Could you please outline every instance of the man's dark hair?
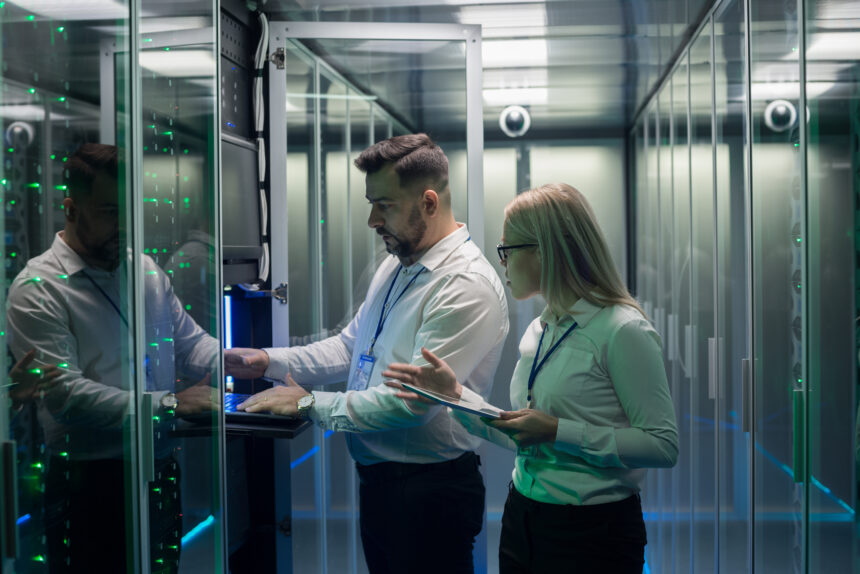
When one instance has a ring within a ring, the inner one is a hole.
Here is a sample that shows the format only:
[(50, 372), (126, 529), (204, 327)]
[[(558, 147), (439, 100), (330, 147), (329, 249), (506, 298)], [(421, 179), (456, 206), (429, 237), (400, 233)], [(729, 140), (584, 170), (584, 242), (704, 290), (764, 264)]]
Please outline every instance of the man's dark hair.
[(407, 188), (417, 185), (428, 186), (439, 193), (445, 191), (448, 185), (448, 160), (443, 151), (425, 133), (396, 136), (379, 142), (364, 150), (353, 163), (357, 168), (370, 176), (389, 164), (393, 164), (395, 172), (399, 176), (401, 186)]
[(85, 143), (78, 148), (66, 163), (66, 177), (69, 196), (76, 200), (84, 199), (91, 194), (93, 183), (98, 173), (103, 172), (114, 178), (118, 178), (118, 150), (116, 146), (92, 143)]

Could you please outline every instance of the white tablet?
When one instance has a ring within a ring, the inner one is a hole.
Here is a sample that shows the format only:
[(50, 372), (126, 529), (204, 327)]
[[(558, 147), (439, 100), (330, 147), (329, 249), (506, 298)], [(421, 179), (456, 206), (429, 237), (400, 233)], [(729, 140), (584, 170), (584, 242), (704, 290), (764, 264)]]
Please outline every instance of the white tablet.
[(456, 409), (487, 418), (498, 419), (502, 410), (491, 406), (487, 406), (461, 398), (459, 399), (441, 394), (405, 383), (401, 383), (403, 388), (439, 403), (450, 407)]

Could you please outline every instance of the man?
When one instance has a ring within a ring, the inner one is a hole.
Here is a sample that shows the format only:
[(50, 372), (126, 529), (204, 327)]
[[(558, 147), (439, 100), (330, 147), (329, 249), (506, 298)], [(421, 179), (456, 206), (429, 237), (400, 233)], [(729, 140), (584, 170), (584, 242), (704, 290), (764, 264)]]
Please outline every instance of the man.
[[(134, 561), (126, 549), (135, 517), (126, 494), (130, 464), (130, 410), (134, 404), (133, 331), (130, 327), (129, 285), (124, 283), (128, 256), (121, 257), (118, 191), (118, 152), (115, 146), (84, 144), (66, 163), (69, 197), (64, 198), (65, 228), (55, 236), (51, 249), (29, 261), (10, 287), (7, 310), (10, 349), (17, 359), (44, 367), (47, 379), (57, 366), (61, 374), (44, 383), (35, 402), (49, 456), (45, 492), (48, 563), (51, 572), (122, 572)], [(192, 321), (174, 295), (167, 277), (147, 256), (142, 277), (147, 351), (144, 364), (147, 392), (151, 392), (162, 426), (173, 417), (214, 409), (209, 375), (217, 362), (219, 344)], [(150, 503), (151, 553), (154, 572), (176, 572), (181, 532), (178, 466), (164, 431), (161, 440), (155, 442), (156, 472)], [(177, 375), (186, 374), (201, 382), (174, 394)]]
[[(350, 324), (338, 335), (303, 347), (259, 350), (237, 348), (224, 354), (227, 371), (244, 378), (263, 376), (287, 382), (251, 397), (243, 407), (250, 412), (264, 410), (286, 415), (306, 415), (326, 429), (349, 432), (346, 439), (360, 478), (360, 524), (365, 557), (371, 573), (472, 572), (472, 545), (481, 528), (484, 505), (484, 487), (474, 450), (479, 443), (437, 406), (415, 413), (382, 381), (382, 371), (391, 362), (425, 364), (420, 351), (424, 346), (445, 357), (464, 385), (487, 397), (508, 329), (506, 299), (498, 276), (470, 237), (467, 228), (454, 220), (448, 181), (448, 161), (441, 149), (424, 134), (397, 136), (370, 146), (354, 163), (366, 176), (366, 197), (372, 206), (368, 223), (382, 239), (391, 256), (383, 262), (373, 278), (365, 301)], [(307, 392), (292, 379), (307, 385), (348, 381), (348, 392)]]

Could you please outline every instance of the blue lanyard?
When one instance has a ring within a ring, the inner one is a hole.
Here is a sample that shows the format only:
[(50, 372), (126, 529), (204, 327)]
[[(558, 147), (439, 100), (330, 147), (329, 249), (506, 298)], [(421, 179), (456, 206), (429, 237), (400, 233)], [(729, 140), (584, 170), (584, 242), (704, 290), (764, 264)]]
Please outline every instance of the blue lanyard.
[(577, 322), (574, 322), (556, 343), (552, 346), (543, 359), (538, 362), (543, 339), (548, 325), (545, 325), (542, 333), (531, 370), (528, 382), (528, 390), (527, 401), (531, 402), (531, 391), (538, 373), (546, 361), (560, 345), (577, 326)]
[[(377, 340), (383, 329), (385, 321), (390, 314), (390, 309), (388, 309), (388, 301), (397, 278), (404, 266), (400, 265), (392, 280), (386, 295), (380, 314), (376, 331), (369, 347), (367, 354), (372, 356), (374, 347)], [(422, 268), (418, 273), (416, 273), (391, 304), (390, 306), (391, 310), (411, 286), (418, 277), (426, 268)], [(386, 313), (387, 308), (389, 312)]]
[(81, 274), (83, 274), (93, 285), (107, 301), (108, 301), (118, 314), (127, 328), (130, 327), (127, 320), (117, 305), (113, 300), (93, 278), (83, 270), (81, 270)]

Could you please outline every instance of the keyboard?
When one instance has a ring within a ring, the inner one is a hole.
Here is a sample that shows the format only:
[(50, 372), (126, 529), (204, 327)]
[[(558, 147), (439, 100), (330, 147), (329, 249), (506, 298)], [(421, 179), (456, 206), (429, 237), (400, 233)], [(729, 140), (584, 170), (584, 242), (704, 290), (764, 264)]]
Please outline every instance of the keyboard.
[(246, 400), (252, 395), (237, 393), (225, 393), (224, 398), (224, 409), (225, 413), (233, 413), (237, 412), (237, 406)]

